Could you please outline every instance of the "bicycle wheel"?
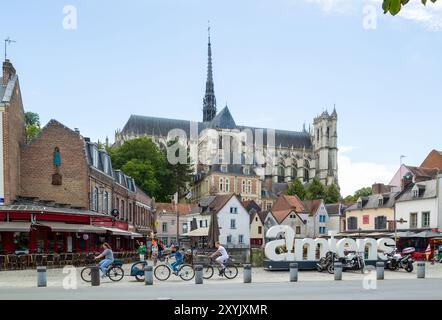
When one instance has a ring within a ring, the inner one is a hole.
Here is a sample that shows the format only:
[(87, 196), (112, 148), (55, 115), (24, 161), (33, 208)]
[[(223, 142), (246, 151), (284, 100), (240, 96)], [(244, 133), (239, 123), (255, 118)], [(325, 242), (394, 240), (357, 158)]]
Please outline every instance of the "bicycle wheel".
[(232, 279), (236, 277), (238, 273), (238, 270), (236, 266), (232, 265), (228, 266), (227, 265), (225, 269), (224, 270), (224, 276), (228, 279)]
[(170, 276), (171, 272), (169, 268), (165, 265), (158, 265), (154, 270), (154, 275), (158, 280), (163, 281), (167, 280)]
[(203, 278), (205, 279), (209, 279), (213, 276), (214, 272), (214, 270), (213, 266), (209, 265), (205, 265), (207, 266), (203, 266)]
[(81, 277), (83, 280), (84, 281), (89, 283), (93, 280), (91, 279), (92, 269), (90, 267), (86, 267), (82, 269), (81, 273)]
[(108, 276), (112, 281), (117, 282), (121, 280), (124, 276), (124, 271), (121, 267), (115, 266), (116, 267), (111, 267), (111, 268), (108, 272)]
[(179, 269), (179, 275), (182, 280), (189, 281), (194, 278), (195, 273), (194, 269), (191, 265), (185, 264), (183, 264)]

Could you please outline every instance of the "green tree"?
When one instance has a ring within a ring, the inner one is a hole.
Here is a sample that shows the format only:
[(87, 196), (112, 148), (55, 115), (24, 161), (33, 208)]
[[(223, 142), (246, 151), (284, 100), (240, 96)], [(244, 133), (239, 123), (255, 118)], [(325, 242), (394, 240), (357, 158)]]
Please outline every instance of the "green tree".
[(324, 199), (325, 199), (326, 193), (326, 189), (324, 185), (315, 177), (306, 188), (305, 200)]
[[(395, 15), (399, 13), (402, 7), (406, 5), (409, 1), (410, 0), (383, 0), (382, 7), (384, 11), (384, 13), (390, 12), (390, 14), (394, 16)], [(421, 0), (422, 4), (426, 6), (427, 1), (428, 0)], [(438, 0), (429, 0), (433, 3), (434, 3)]]
[(173, 194), (178, 191), (180, 196), (187, 190), (187, 186), (191, 179), (192, 169), (188, 158), (188, 164), (177, 164), (173, 165), (167, 161), (166, 151), (160, 150), (156, 144), (149, 138), (144, 137), (127, 141), (121, 146), (107, 149), (111, 158), (114, 168), (121, 170), (135, 179), (136, 184), (151, 196), (159, 201), (168, 202)]
[(329, 186), (326, 189), (325, 203), (334, 203), (338, 202), (341, 198), (340, 191), (339, 187), (334, 183)]
[(26, 112), (25, 115), (25, 124), (26, 138), (27, 142), (30, 142), (33, 138), (39, 134), (41, 130), (40, 123), (39, 115), (37, 113), (31, 112)]
[(287, 191), (287, 195), (296, 195), (302, 200), (304, 200), (305, 199), (306, 191), (304, 186), (299, 178), (297, 178), (290, 184)]
[(370, 187), (365, 187), (358, 190), (352, 195), (348, 195), (344, 200), (347, 202), (355, 202), (361, 197), (363, 197), (368, 196), (372, 194), (372, 188)]

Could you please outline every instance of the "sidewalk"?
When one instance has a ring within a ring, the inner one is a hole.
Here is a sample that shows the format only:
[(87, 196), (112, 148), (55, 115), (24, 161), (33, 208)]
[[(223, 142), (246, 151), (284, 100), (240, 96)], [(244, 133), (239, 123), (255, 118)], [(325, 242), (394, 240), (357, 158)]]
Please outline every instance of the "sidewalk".
[[(0, 288), (31, 288), (37, 286), (37, 270), (20, 270), (16, 271), (0, 271)], [(262, 268), (252, 268), (252, 282), (268, 283), (289, 282), (289, 271), (267, 271)], [(125, 277), (119, 282), (113, 282), (107, 278), (101, 281), (101, 286), (105, 287), (126, 286), (140, 286), (145, 284), (137, 282), (135, 278), (130, 276), (130, 270), (131, 264), (127, 264), (123, 266), (125, 273)], [(320, 273), (316, 271), (299, 271), (298, 276), (298, 281), (334, 281), (334, 275), (326, 272)], [(47, 269), (47, 287), (63, 287), (63, 280), (67, 274), (63, 274), (63, 269)], [(217, 275), (216, 270), (212, 279), (204, 280), (204, 284), (219, 284), (220, 282), (239, 283), (243, 282), (243, 271), (240, 267), (238, 275), (235, 279), (229, 280)], [(193, 285), (195, 282), (193, 278), (191, 281), (184, 281), (172, 274), (167, 281), (162, 282), (154, 278), (154, 286), (181, 285)], [(385, 279), (416, 279), (416, 272), (407, 273), (405, 270), (395, 271), (391, 271), (385, 270)], [(426, 278), (433, 278), (442, 279), (442, 264), (437, 264), (433, 265), (426, 263)], [(369, 273), (362, 274), (356, 271), (351, 271), (347, 272), (343, 272), (343, 281), (350, 280), (361, 280)], [(91, 287), (90, 283), (86, 283), (81, 279), (80, 274), (82, 268), (76, 268), (77, 281), (78, 287)]]

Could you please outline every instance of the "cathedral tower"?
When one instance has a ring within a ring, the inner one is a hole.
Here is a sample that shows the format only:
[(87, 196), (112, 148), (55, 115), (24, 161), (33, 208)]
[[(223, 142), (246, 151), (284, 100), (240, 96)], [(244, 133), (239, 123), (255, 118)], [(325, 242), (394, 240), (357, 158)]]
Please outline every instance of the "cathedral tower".
[(316, 158), (316, 176), (323, 184), (328, 185), (334, 183), (338, 184), (337, 177), (338, 168), (337, 161), (337, 113), (335, 107), (331, 115), (326, 110), (319, 116), (314, 119), (314, 131), (312, 136), (315, 156)]
[(216, 115), (217, 110), (216, 109), (216, 100), (214, 90), (212, 63), (211, 38), (210, 40), (210, 26), (207, 32), (209, 32), (208, 39), (208, 65), (207, 74), (206, 87), (205, 96), (203, 100), (203, 121), (206, 122), (211, 121)]

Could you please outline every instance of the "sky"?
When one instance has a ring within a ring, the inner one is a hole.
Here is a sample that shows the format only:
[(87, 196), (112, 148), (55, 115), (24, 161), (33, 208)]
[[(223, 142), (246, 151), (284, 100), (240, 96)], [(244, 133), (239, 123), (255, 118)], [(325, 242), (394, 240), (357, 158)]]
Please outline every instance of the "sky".
[(401, 155), (405, 155), (404, 163), (418, 166), (432, 149), (442, 150), (441, 101), (442, 59), (442, 1), (424, 6), (418, 1), (411, 1), (398, 16), (384, 15), (381, 9), (381, 0), (210, 0), (133, 0), (111, 3), (103, 0), (35, 1), (16, 0), (2, 3), (0, 15), (0, 36), (18, 41), (9, 45), (8, 54), (19, 75), (25, 110), (39, 113), (43, 125), (55, 118), (70, 128), (79, 128), (83, 136), (103, 141), (107, 135), (113, 142), (115, 129), (122, 129), (131, 114), (201, 121), (207, 62), (207, 25), (209, 19), (211, 26), (215, 91), (219, 111), (227, 103), (237, 124), (300, 131), (304, 123), (310, 124), (315, 116), (336, 106), (338, 114), (339, 182), (343, 196), (376, 182), (388, 183), (399, 166)]

